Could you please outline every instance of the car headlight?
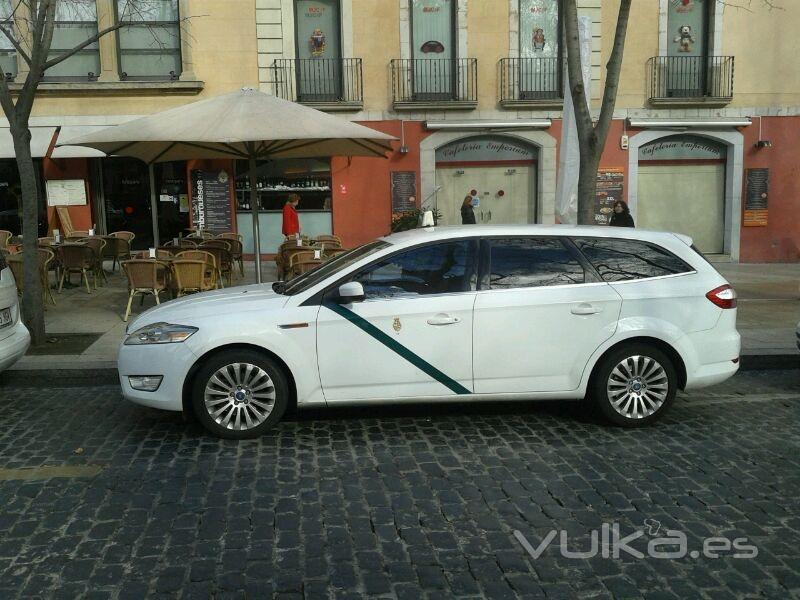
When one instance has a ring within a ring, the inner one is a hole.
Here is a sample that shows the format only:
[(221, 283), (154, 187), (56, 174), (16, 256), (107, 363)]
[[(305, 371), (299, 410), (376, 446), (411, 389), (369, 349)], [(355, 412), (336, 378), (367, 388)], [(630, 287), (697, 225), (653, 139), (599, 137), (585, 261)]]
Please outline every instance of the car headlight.
[(177, 343), (184, 342), (199, 329), (195, 327), (159, 322), (141, 328), (128, 335), (124, 342), (125, 345), (139, 345), (160, 344)]

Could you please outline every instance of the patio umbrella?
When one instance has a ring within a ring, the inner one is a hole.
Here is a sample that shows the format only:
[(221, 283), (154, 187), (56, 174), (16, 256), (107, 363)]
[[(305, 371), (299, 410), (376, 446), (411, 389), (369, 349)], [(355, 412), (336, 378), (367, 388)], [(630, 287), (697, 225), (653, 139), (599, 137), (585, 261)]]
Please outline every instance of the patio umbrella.
[[(64, 140), (59, 146), (87, 146), (112, 155), (136, 157), (149, 164), (180, 160), (222, 158), (245, 159), (249, 161), (249, 175), (257, 281), (261, 283), (261, 271), (256, 174), (256, 161), (268, 159), (341, 156), (371, 156), (384, 158), (394, 137), (302, 105), (249, 88), (171, 109), (114, 126), (71, 140)], [(155, 193), (152, 180), (151, 191)]]

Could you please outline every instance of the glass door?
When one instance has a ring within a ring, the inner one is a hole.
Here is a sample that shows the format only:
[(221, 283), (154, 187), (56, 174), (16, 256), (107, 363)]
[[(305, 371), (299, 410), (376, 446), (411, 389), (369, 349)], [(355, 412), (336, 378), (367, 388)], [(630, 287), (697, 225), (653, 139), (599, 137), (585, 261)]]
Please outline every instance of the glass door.
[(411, 73), (414, 101), (444, 101), (456, 99), (457, 84), (456, 80), (457, 70), (455, 64), (455, 0), (412, 0), (412, 58)]
[(560, 42), (560, 25), (559, 16), (560, 0), (520, 0), (519, 13), (519, 46), (520, 50), (519, 71), (519, 100), (533, 100), (561, 97)]
[(136, 159), (126, 158), (105, 158), (103, 165), (103, 187), (105, 198), (106, 229), (108, 233), (119, 231), (132, 231), (136, 236), (132, 246), (137, 249), (144, 249), (152, 246), (154, 241), (148, 169), (145, 163)]
[(297, 102), (334, 102), (342, 99), (342, 65), (339, 4), (339, 0), (297, 0), (295, 4), (295, 17), (297, 58), (295, 72), (297, 91)]
[(668, 44), (668, 53), (666, 70), (667, 97), (690, 98), (705, 96), (706, 91), (706, 83), (708, 64), (708, 46), (709, 14), (710, 6), (717, 0), (673, 0), (669, 5), (667, 38)]

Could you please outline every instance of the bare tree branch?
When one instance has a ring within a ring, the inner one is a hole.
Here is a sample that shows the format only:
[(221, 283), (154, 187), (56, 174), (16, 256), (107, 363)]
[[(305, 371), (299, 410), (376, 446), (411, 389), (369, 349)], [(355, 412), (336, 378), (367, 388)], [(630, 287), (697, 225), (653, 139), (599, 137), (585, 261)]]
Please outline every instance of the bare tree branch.
[(621, 0), (612, 51), (606, 66), (606, 81), (601, 110), (595, 129), (596, 137), (600, 146), (604, 146), (612, 118), (616, 100), (621, 69), (629, 17), (631, 8), (631, 1)]

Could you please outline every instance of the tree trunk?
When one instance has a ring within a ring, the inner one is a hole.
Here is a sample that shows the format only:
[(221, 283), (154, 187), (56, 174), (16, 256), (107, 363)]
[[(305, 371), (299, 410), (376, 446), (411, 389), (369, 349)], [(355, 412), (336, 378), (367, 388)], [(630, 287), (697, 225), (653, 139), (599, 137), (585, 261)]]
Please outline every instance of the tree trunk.
[(11, 128), (21, 185), (23, 216), (22, 220), (24, 267), (22, 310), (23, 319), (30, 332), (33, 346), (45, 343), (45, 328), (42, 281), (39, 274), (38, 247), (38, 221), (39, 205), (38, 182), (30, 148), (31, 134), (27, 123), (12, 123)]

